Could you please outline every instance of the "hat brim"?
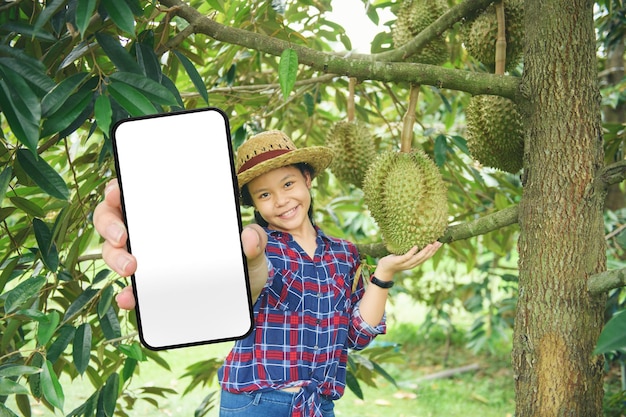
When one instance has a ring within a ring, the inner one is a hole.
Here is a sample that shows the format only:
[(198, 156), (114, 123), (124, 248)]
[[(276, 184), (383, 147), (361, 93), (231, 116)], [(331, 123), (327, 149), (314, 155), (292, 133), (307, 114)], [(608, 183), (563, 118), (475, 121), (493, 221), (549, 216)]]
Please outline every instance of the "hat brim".
[(240, 190), (245, 185), (257, 177), (275, 169), (299, 163), (306, 163), (313, 168), (312, 178), (316, 176), (330, 165), (333, 155), (332, 151), (328, 148), (320, 146), (311, 146), (306, 148), (296, 149), (284, 154), (262, 162), (237, 175), (238, 186)]

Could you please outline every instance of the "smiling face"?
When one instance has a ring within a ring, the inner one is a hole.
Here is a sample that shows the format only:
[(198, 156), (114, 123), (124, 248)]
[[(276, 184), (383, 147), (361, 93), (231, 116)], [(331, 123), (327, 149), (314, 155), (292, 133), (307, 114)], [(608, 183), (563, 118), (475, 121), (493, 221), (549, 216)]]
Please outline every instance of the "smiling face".
[(256, 178), (248, 183), (248, 188), (254, 207), (268, 223), (269, 228), (290, 233), (298, 233), (312, 226), (308, 216), (308, 211), (311, 204), (310, 190), (311, 186), (311, 177), (308, 171), (304, 173), (295, 166), (288, 166), (273, 170)]

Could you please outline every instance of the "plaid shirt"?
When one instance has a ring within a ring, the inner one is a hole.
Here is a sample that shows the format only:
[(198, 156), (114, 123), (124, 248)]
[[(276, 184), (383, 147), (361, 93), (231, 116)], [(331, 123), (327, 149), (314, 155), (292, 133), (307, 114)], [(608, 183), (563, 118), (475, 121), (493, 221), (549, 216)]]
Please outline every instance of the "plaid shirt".
[(249, 336), (236, 342), (218, 373), (222, 389), (234, 393), (281, 389), (300, 386), (292, 416), (321, 416), (319, 396), (324, 395), (334, 399), (340, 398), (345, 390), (348, 349), (364, 349), (377, 335), (385, 332), (385, 318), (377, 327), (372, 327), (361, 318), (359, 304), (364, 292), (363, 280), (359, 278), (353, 293), (353, 284), (360, 261), (355, 245), (347, 241), (328, 237), (317, 227), (317, 249), (312, 260), (288, 233), (266, 229), (268, 236), (266, 251), (269, 275), (267, 282), (254, 306), (255, 328)]

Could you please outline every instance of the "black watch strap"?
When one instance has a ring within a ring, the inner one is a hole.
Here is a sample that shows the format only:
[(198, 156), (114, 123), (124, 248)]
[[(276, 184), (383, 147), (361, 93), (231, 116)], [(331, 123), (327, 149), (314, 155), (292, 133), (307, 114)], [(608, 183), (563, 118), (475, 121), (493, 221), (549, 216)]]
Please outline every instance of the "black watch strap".
[(379, 279), (373, 275), (371, 275), (370, 282), (375, 285), (381, 288), (386, 289), (393, 287), (394, 283), (393, 281), (383, 281)]

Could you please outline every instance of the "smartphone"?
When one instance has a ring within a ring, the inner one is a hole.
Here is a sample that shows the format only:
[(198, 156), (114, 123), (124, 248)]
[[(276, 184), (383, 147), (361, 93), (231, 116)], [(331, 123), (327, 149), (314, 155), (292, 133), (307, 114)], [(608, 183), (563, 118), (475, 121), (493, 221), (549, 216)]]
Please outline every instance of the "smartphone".
[(207, 108), (121, 120), (111, 130), (117, 177), (121, 192), (122, 212), (128, 233), (128, 250), (137, 258), (137, 269), (132, 278), (140, 340), (148, 349), (159, 350), (232, 340), (245, 337), (252, 329), (253, 315), (246, 264), (240, 238), (242, 227), (240, 212), (239, 195), (227, 116), (218, 108)]

